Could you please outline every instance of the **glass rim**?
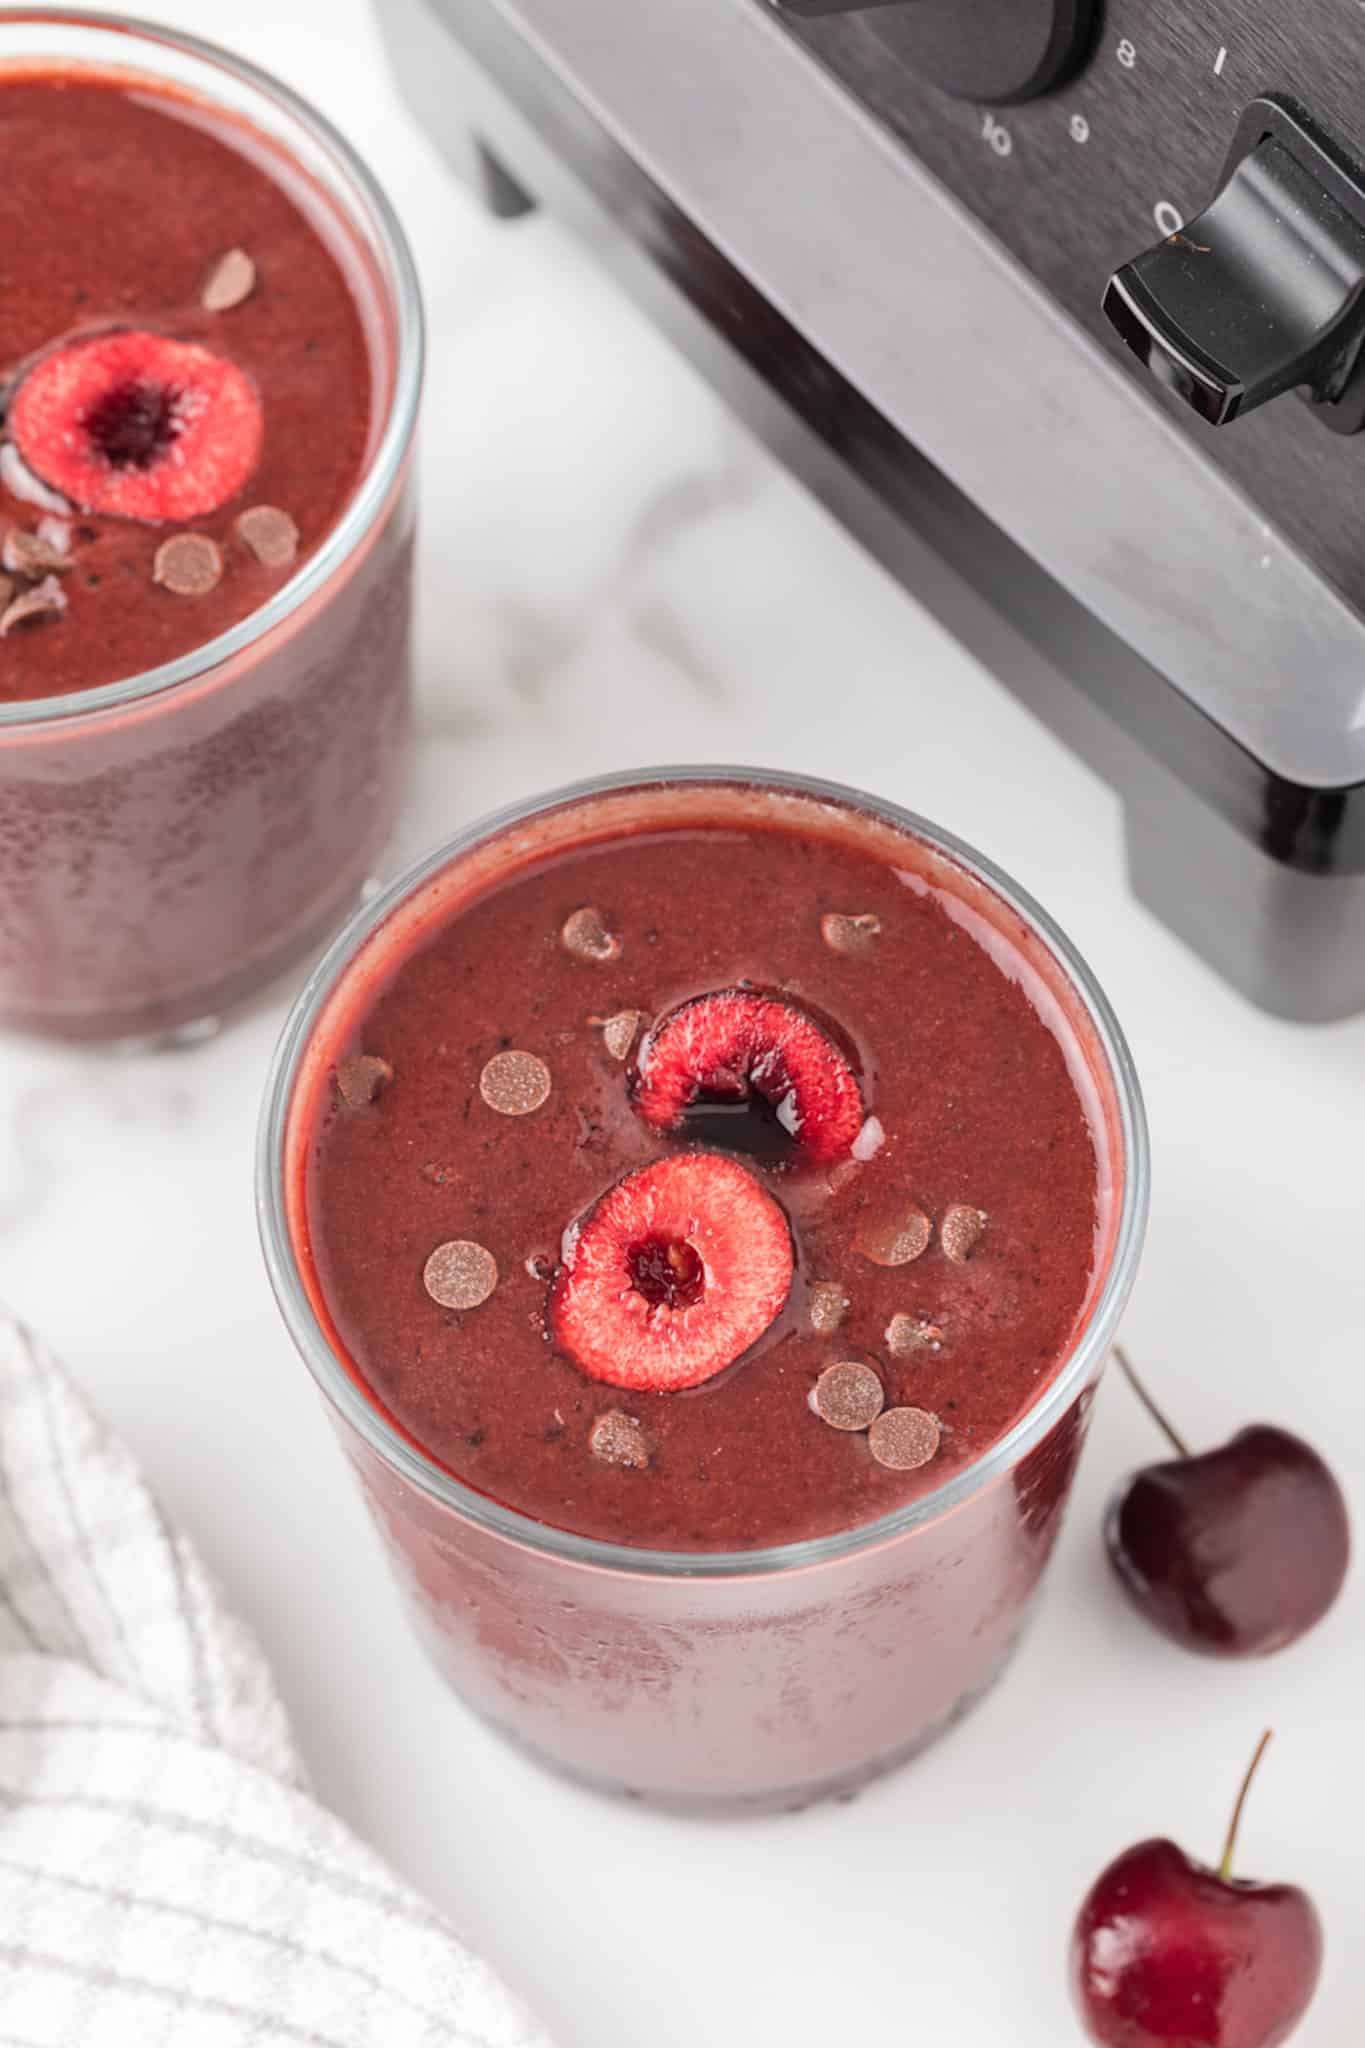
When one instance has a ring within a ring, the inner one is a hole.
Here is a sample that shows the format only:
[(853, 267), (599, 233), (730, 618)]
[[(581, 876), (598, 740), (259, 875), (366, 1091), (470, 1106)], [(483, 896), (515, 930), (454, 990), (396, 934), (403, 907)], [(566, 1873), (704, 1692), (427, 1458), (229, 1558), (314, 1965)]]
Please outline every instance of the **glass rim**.
[[(959, 1507), (1029, 1454), (1063, 1416), (1109, 1350), (1133, 1283), (1145, 1229), (1149, 1190), (1149, 1151), (1141, 1089), (1126, 1041), (1107, 999), (1079, 951), (1040, 905), (989, 860), (956, 836), (886, 800), (828, 780), (775, 770), (701, 764), (633, 770), (587, 778), (488, 812), (410, 866), (350, 918), (317, 963), (294, 1003), (272, 1057), (258, 1128), (256, 1156), (256, 1218), (268, 1276), (288, 1333), (326, 1400), (397, 1477), (485, 1529), (539, 1553), (624, 1575), (676, 1579), (742, 1578), (805, 1568), (866, 1552)], [(1105, 1282), (1073, 1349), (1038, 1397), (1006, 1434), (936, 1489), (875, 1519), (829, 1535), (743, 1551), (683, 1552), (628, 1546), (555, 1528), (480, 1493), (450, 1473), (386, 1420), (341, 1361), (316, 1316), (301, 1277), (288, 1224), (283, 1168), (289, 1115), (302, 1057), (321, 1012), (368, 941), (391, 916), (456, 859), (497, 834), (564, 806), (615, 792), (705, 783), (784, 791), (850, 806), (908, 832), (986, 885), (1042, 939), (1083, 1006), (1109, 1069), (1117, 1104), (1123, 1156), (1119, 1213)]]
[(410, 447), (421, 393), (425, 347), (424, 312), (415, 262), (399, 217), (380, 182), (339, 129), (308, 100), (269, 71), (215, 41), (135, 15), (73, 7), (0, 7), (0, 37), (14, 25), (92, 30), (129, 39), (130, 68), (135, 69), (138, 45), (179, 51), (229, 75), (295, 120), (344, 174), (346, 209), (368, 214), (386, 271), (382, 282), (392, 302), (396, 331), (394, 379), (382, 435), (346, 508), (320, 546), (264, 605), (209, 641), (174, 660), (91, 689), (0, 704), (0, 732), (40, 727), (138, 704), (201, 677), (233, 658), (290, 616), (323, 587), (369, 533), (387, 503)]

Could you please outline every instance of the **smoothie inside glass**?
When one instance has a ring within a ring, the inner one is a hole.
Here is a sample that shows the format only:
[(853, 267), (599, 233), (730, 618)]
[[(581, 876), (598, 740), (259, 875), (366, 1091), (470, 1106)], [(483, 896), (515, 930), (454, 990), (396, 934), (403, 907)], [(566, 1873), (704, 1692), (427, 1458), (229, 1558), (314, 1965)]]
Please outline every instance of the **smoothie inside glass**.
[(421, 314), (411, 260), (389, 205), (350, 147), (292, 92), (225, 52), (156, 27), (66, 10), (22, 9), (0, 15), (0, 114), (8, 167), (0, 224), (13, 257), (0, 322), (0, 1022), (76, 1037), (147, 1038), (198, 1026), (254, 992), (328, 931), (356, 898), (393, 821), (407, 750), (412, 516), (408, 464), (420, 374)]
[(668, 770), (567, 791), (478, 825), (401, 881), (343, 935), (302, 996), (279, 1053), (263, 1123), (259, 1201), (267, 1261), (288, 1324), (330, 1404), (424, 1638), (457, 1690), (504, 1731), (580, 1779), (686, 1805), (763, 1807), (845, 1790), (924, 1745), (987, 1689), (1016, 1643), (1057, 1532), (1097, 1376), (1134, 1272), (1146, 1203), (1145, 1142), (1136, 1085), (1118, 1030), (1084, 966), (1044, 915), (987, 863), (921, 820), (848, 790), (751, 770)]

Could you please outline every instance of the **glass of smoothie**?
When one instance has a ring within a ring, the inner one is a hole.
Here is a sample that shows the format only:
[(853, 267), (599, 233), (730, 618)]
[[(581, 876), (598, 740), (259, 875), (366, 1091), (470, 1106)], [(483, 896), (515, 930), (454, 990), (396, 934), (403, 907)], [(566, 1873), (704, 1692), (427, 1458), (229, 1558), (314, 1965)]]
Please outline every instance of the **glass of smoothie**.
[(481, 821), (405, 876), (344, 931), (301, 995), (277, 1055), (262, 1124), (257, 1197), (268, 1268), (289, 1330), (328, 1402), (424, 1641), (463, 1699), (530, 1750), (583, 1781), (693, 1808), (787, 1807), (854, 1788), (947, 1729), (1000, 1675), (1027, 1621), (1069, 1491), (1096, 1382), (1135, 1272), (1147, 1207), (1146, 1141), (1137, 1082), (1115, 1020), (1083, 961), (1042, 911), (988, 861), (921, 819), (848, 789), (757, 770), (662, 770), (566, 790)]
[(225, 51), (153, 25), (65, 9), (17, 8), (0, 13), (0, 121), (6, 169), (0, 231), (7, 254), (0, 304), (0, 1024), (71, 1037), (146, 1040), (203, 1028), (323, 939), (356, 900), (390, 829), (404, 779), (408, 732), (412, 507), (409, 460), (421, 376), (422, 318), (413, 264), (391, 206), (345, 140), (290, 90)]

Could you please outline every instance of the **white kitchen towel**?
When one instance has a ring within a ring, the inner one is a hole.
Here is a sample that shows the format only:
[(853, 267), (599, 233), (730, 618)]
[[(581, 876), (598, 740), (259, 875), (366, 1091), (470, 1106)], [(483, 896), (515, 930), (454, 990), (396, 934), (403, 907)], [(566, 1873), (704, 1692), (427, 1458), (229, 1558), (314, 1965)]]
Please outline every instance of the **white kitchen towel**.
[(0, 2048), (415, 2048), (546, 2048), (544, 2036), (485, 1964), (461, 1947), (445, 1923), (309, 1796), (281, 1703), (258, 1645), (225, 1608), (190, 1546), (167, 1522), (126, 1450), (93, 1415), (57, 1363), (19, 1325), (0, 1317)]

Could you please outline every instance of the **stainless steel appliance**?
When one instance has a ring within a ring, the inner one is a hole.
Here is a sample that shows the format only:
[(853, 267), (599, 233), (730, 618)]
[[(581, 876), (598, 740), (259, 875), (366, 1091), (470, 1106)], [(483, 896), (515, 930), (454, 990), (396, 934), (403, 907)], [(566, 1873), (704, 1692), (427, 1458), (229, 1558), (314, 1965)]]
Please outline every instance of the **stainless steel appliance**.
[(810, 487), (1122, 791), (1135, 890), (1256, 1002), (1296, 1019), (1327, 1019), (1365, 1008), (1365, 438), (1365, 81), (1365, 7), (1348, 0), (879, 0), (858, 9), (834, 0), (376, 0), (401, 84), (419, 116), (503, 214), (543, 201), (567, 216)]

